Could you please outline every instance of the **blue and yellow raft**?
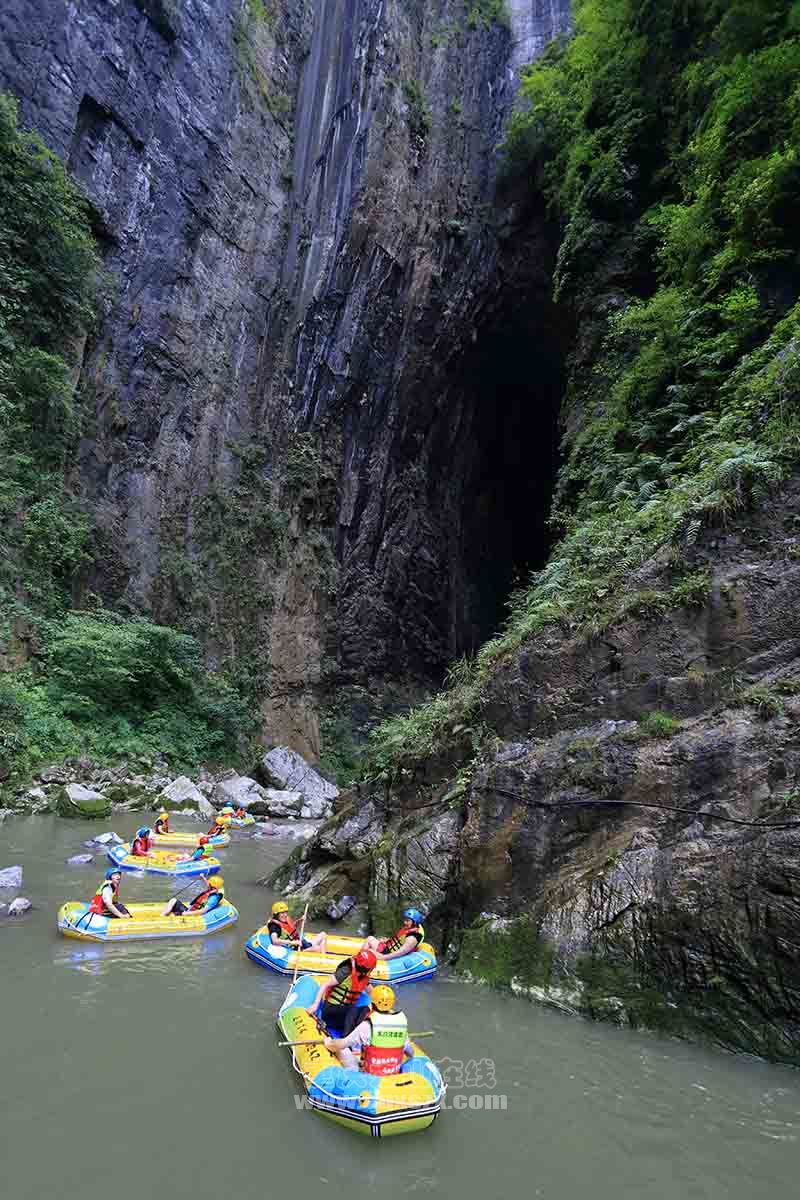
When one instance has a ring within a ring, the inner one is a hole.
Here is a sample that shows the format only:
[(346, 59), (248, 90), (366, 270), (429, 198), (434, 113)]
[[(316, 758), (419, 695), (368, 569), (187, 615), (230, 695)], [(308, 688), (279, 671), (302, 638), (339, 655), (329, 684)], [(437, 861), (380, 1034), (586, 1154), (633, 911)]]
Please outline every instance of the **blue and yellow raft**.
[[(199, 845), (199, 839), (203, 834), (189, 831), (176, 831), (167, 833), (153, 833), (149, 836), (156, 847), (165, 849), (182, 847), (195, 848)], [(230, 836), (227, 832), (220, 835), (208, 836), (208, 845), (213, 848), (219, 848), (227, 846), (230, 841)]]
[[(356, 954), (363, 943), (363, 938), (328, 935), (327, 954), (309, 950), (299, 951), (272, 943), (267, 926), (262, 926), (245, 943), (245, 953), (256, 964), (286, 975), (293, 975), (296, 965), (299, 973), (332, 974), (337, 964), (344, 958)], [(372, 981), (396, 984), (428, 978), (435, 974), (438, 966), (435, 951), (428, 943), (422, 943), (414, 953), (386, 961), (380, 958), (370, 976)]]
[(206, 857), (194, 861), (174, 851), (162, 850), (151, 850), (147, 857), (132, 856), (130, 843), (121, 843), (108, 848), (107, 855), (111, 862), (124, 871), (138, 871), (174, 877), (188, 877), (213, 874), (221, 870), (221, 863), (213, 857)]
[(87, 902), (67, 902), (58, 910), (57, 929), (65, 936), (82, 940), (119, 943), (124, 941), (170, 937), (190, 937), (203, 936), (217, 932), (235, 923), (238, 918), (238, 910), (225, 899), (209, 913), (188, 912), (180, 916), (161, 916), (164, 904), (144, 903), (126, 905), (133, 918), (110, 918), (104, 915), (90, 914)]
[[(294, 1068), (303, 1079), (310, 1107), (337, 1123), (373, 1137), (384, 1137), (423, 1130), (431, 1125), (441, 1109), (445, 1086), (436, 1064), (414, 1045), (414, 1057), (407, 1060), (397, 1075), (377, 1076), (344, 1068), (334, 1053), (321, 1045), (293, 1046), (290, 1051)], [(309, 1040), (323, 1036), (316, 1019), (306, 1012), (316, 995), (321, 979), (306, 975), (298, 978), (279, 1010), (278, 1027), (288, 1041)], [(359, 1001), (366, 1007), (369, 1001), (363, 995)]]

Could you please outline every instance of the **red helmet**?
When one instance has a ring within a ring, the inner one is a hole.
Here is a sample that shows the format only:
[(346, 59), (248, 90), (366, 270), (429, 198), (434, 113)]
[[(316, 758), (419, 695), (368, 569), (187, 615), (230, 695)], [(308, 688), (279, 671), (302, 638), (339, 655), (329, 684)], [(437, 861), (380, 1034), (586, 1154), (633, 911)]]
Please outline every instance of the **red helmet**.
[(200, 836), (199, 841), (199, 845), (204, 845), (208, 844), (209, 840), (208, 836), (202, 835), (204, 836)]
[(377, 962), (376, 954), (369, 950), (361, 950), (354, 958), (355, 967), (364, 972), (369, 972), (374, 968)]

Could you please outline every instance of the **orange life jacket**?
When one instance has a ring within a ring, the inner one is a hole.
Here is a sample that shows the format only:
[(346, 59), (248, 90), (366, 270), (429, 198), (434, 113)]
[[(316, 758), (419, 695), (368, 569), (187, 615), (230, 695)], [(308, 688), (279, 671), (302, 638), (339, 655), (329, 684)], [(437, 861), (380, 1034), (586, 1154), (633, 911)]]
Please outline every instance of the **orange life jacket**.
[[(288, 913), (284, 914), (282, 913), (277, 916), (277, 920), (282, 930), (281, 940), (299, 940), (299, 931), (297, 926)], [(280, 918), (285, 916), (285, 920)]]
[(225, 832), (224, 827), (215, 822), (209, 830), (206, 836), (211, 837), (219, 836)]
[(234, 815), (238, 820), (243, 818), (247, 815), (245, 808), (240, 808), (236, 810)]
[(201, 908), (211, 895), (216, 893), (220, 890), (209, 886), (205, 891), (201, 893), (191, 902), (190, 907), (191, 910), (196, 910)]
[(329, 1004), (347, 1006), (354, 1004), (370, 983), (369, 975), (360, 976), (355, 969), (351, 969), (350, 975), (333, 985), (325, 997), (325, 1001)]
[(381, 953), (390, 953), (400, 948), (404, 943), (406, 938), (414, 934), (420, 934), (420, 942), (424, 936), (424, 930), (417, 923), (409, 927), (402, 927), (391, 937), (383, 943)]

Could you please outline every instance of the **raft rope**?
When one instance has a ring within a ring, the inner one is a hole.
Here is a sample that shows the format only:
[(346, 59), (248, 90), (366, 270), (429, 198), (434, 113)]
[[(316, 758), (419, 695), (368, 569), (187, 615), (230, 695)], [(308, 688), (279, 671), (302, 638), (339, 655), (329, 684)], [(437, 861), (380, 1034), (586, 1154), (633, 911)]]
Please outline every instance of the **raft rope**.
[(531, 807), (552, 808), (598, 806), (625, 806), (686, 814), (699, 818), (723, 821), (733, 824), (752, 827), (763, 830), (800, 828), (800, 819), (784, 822), (763, 822), (731, 817), (727, 815), (701, 811), (685, 807), (617, 799), (605, 799), (595, 798), (583, 800), (559, 801), (538, 801), (504, 788), (493, 786), (486, 790), (508, 798), (521, 801)]

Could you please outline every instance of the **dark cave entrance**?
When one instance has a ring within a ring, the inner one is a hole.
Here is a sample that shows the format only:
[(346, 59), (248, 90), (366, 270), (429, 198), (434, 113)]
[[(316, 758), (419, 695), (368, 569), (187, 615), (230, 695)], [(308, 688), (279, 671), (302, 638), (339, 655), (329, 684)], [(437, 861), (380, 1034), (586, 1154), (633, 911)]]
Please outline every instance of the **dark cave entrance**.
[(464, 387), (471, 399), (471, 461), (465, 475), (461, 527), (461, 548), (463, 608), (457, 626), (457, 654), (472, 653), (504, 624), (508, 595), (546, 562), (554, 540), (548, 523), (559, 463), (560, 415), (565, 383), (565, 357), (569, 336), (563, 316), (539, 295), (526, 301), (518, 297), (502, 306), (502, 310), (479, 335), (464, 370)]

